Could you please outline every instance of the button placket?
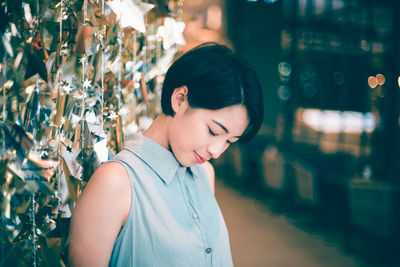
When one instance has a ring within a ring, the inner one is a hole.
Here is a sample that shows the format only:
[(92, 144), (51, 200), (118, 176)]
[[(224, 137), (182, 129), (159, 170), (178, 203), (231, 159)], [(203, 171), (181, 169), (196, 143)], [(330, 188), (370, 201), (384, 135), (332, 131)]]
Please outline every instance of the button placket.
[(181, 178), (181, 185), (184, 192), (184, 195), (188, 205), (193, 221), (198, 228), (201, 235), (202, 240), (203, 240), (205, 256), (206, 260), (206, 265), (207, 267), (211, 267), (212, 250), (209, 246), (205, 228), (202, 224), (200, 220), (200, 217), (198, 213), (195, 208), (194, 202), (191, 195), (190, 191), (189, 186), (185, 180)]
[(207, 266), (212, 266), (212, 249), (211, 247), (207, 247), (205, 250), (205, 254), (207, 263)]
[(198, 222), (199, 217), (198, 213), (195, 208), (194, 205), (193, 201), (191, 197), (190, 192), (188, 185), (184, 182), (183, 182), (186, 194), (185, 194), (189, 205), (190, 207), (192, 218), (194, 219)]

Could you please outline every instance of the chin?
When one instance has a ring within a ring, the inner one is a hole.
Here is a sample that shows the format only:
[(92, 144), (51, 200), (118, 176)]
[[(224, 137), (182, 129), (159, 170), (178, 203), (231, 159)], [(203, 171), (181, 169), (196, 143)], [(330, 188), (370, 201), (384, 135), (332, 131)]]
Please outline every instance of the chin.
[(197, 163), (198, 165), (197, 161), (196, 163), (191, 162), (187, 162), (181, 161), (178, 160), (178, 161), (182, 166), (187, 167), (192, 167), (196, 165)]
[(174, 155), (176, 159), (180, 164), (181, 165), (185, 167), (192, 167), (197, 164), (197, 162), (184, 160), (188, 157), (183, 157), (183, 159), (175, 154)]

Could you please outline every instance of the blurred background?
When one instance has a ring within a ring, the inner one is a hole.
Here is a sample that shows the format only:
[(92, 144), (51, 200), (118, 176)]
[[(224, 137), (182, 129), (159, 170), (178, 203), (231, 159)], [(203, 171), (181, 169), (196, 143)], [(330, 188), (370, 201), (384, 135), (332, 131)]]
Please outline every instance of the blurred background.
[(185, 23), (186, 50), (205, 41), (214, 41), (228, 45), (255, 68), (263, 88), (265, 108), (264, 123), (259, 134), (247, 146), (233, 145), (220, 159), (213, 161), (217, 174), (216, 195), (228, 226), (235, 266), (400, 266), (399, 252), (400, 248), (400, 115), (400, 35), (400, 4), (394, 0), (190, 0), (185, 0), (183, 15)]

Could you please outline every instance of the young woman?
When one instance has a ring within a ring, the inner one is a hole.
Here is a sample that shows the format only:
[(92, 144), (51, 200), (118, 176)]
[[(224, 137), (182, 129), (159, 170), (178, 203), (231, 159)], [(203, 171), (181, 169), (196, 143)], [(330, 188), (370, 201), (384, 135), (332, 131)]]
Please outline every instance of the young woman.
[(73, 212), (70, 233), (70, 257), (72, 266), (232, 266), (232, 262), (227, 229), (214, 195), (214, 171), (208, 160), (219, 157), (233, 142), (247, 143), (257, 132), (262, 122), (263, 114), (262, 92), (254, 71), (243, 61), (235, 56), (227, 47), (212, 43), (206, 43), (195, 48), (185, 54), (172, 64), (165, 77), (162, 92), (162, 112), (142, 135), (138, 135), (119, 153), (109, 162), (98, 168), (84, 190)]

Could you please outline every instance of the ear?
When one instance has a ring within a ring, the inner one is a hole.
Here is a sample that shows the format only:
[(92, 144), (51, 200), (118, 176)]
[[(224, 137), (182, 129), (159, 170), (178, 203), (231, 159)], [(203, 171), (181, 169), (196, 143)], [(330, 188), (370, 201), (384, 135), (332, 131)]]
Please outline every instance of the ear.
[(187, 97), (188, 91), (188, 90), (187, 86), (181, 86), (183, 87), (176, 88), (172, 94), (171, 99), (171, 106), (175, 114), (179, 111), (186, 108), (188, 105)]

